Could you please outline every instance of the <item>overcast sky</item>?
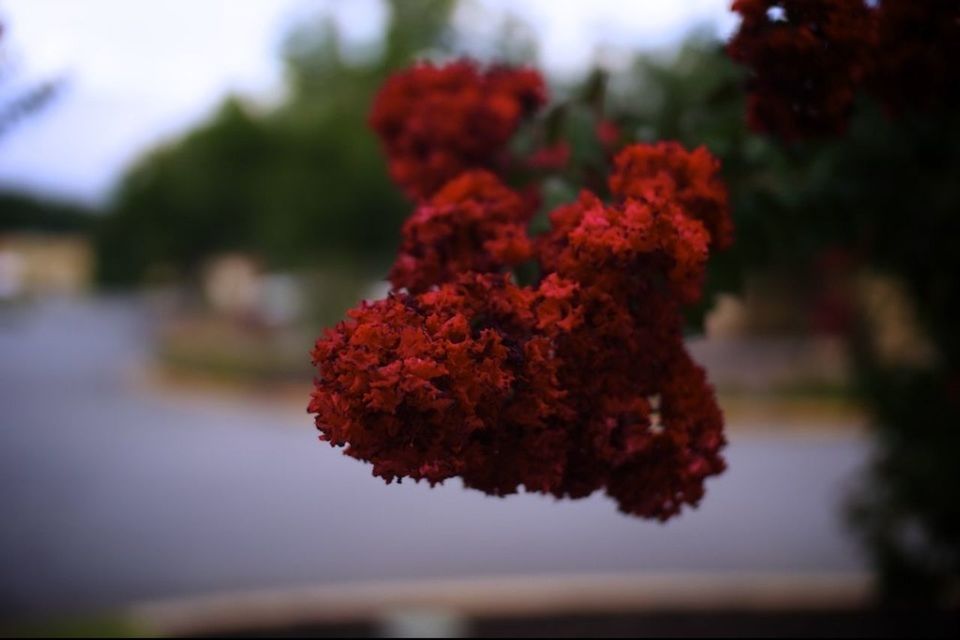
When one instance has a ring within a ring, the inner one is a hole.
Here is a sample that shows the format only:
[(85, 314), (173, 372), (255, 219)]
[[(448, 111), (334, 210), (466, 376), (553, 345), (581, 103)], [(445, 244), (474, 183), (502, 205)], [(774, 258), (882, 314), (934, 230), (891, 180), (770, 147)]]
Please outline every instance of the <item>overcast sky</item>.
[[(231, 91), (269, 102), (283, 95), (283, 78), (277, 52), (289, 27), (304, 16), (325, 11), (333, 16), (350, 44), (359, 48), (378, 40), (388, 14), (381, 0), (0, 0), (0, 20), (4, 25), (0, 83), (0, 104), (37, 81), (61, 77), (66, 80), (58, 98), (0, 138), (0, 186), (25, 188), (91, 203), (102, 202), (127, 165), (146, 149), (180, 133), (203, 118)], [(612, 49), (657, 48), (676, 42), (693, 28), (707, 25), (723, 37), (736, 25), (725, 0), (467, 0), (456, 24), (476, 41), (488, 37), (502, 15), (511, 12), (530, 24), (538, 41), (541, 64), (551, 73), (576, 74)]]

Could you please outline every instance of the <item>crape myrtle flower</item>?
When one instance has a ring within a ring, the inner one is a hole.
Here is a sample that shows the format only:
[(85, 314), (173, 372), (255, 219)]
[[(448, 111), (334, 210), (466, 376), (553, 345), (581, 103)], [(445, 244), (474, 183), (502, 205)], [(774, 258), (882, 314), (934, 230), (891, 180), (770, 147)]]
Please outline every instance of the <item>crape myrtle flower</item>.
[(684, 214), (678, 205), (657, 195), (607, 204), (585, 191), (576, 202), (556, 209), (551, 216), (552, 231), (539, 245), (543, 267), (579, 285), (569, 300), (580, 321), (568, 331), (556, 333), (556, 351), (561, 361), (558, 377), (567, 395), (564, 402), (576, 413), (575, 428), (569, 432), (571, 453), (563, 483), (554, 494), (559, 497), (582, 497), (604, 487), (625, 513), (664, 520), (679, 512), (683, 504), (696, 504), (703, 495), (703, 479), (722, 471), (722, 416), (702, 370), (691, 362), (683, 344), (681, 305), (699, 297), (710, 236), (701, 222)]
[(633, 277), (638, 282), (629, 290), (623, 287), (607, 290), (598, 281), (586, 286), (553, 274), (539, 284), (540, 296), (553, 298), (563, 310), (548, 326), (559, 362), (557, 377), (564, 396), (568, 456), (562, 481), (550, 491), (557, 497), (582, 497), (603, 489), (618, 502), (621, 512), (664, 520), (678, 513), (684, 505), (696, 505), (702, 497), (704, 478), (720, 473), (725, 467), (720, 452), (724, 445), (722, 415), (702, 369), (691, 362), (683, 343), (679, 306), (670, 291), (657, 286), (649, 273)]
[(880, 100), (890, 114), (897, 115), (909, 109), (952, 108), (960, 99), (960, 68), (954, 61), (960, 57), (960, 3), (955, 0), (765, 0), (736, 0), (732, 6), (743, 18), (741, 26), (727, 46), (728, 55), (750, 69), (748, 84), (748, 121), (752, 128), (789, 140), (844, 132), (857, 91), (863, 90)]
[(403, 226), (401, 248), (390, 273), (390, 280), (396, 288), (405, 288), (413, 292), (423, 291), (434, 285), (454, 280), (458, 274), (471, 271), (483, 273), (501, 271), (504, 267), (515, 266), (530, 258), (533, 249), (525, 231), (532, 210), (520, 196), (506, 187), (490, 172), (478, 170), (462, 174), (448, 183), (428, 200), (421, 203)]
[(653, 396), (656, 406), (655, 414), (638, 400), (626, 406), (628, 412), (604, 419), (613, 436), (626, 443), (623, 461), (613, 469), (606, 490), (624, 512), (663, 521), (677, 514), (684, 504), (696, 505), (704, 495), (704, 479), (725, 470), (725, 462), (718, 452), (725, 443), (722, 415), (703, 370), (681, 349), (670, 362), (660, 383), (658, 396)]
[(924, 109), (954, 107), (960, 102), (960, 31), (960, 3), (956, 0), (884, 0), (876, 7), (876, 52), (873, 58), (874, 64), (867, 82), (868, 89), (883, 102), (891, 113), (898, 114), (912, 107)]
[(733, 243), (733, 223), (729, 214), (728, 193), (720, 175), (720, 162), (704, 146), (690, 151), (675, 142), (660, 142), (653, 144), (637, 144), (627, 147), (616, 156), (609, 184), (612, 193), (621, 198), (646, 198), (658, 196), (679, 206), (684, 214), (703, 223), (711, 237), (711, 249), (723, 250)]
[(575, 203), (560, 208), (552, 214), (551, 219), (555, 226), (550, 235), (540, 244), (543, 262), (560, 274), (608, 291), (635, 292), (638, 286), (646, 288), (654, 281), (669, 289), (671, 295), (685, 302), (694, 302), (700, 297), (710, 236), (701, 222), (684, 214), (682, 209), (673, 201), (657, 196), (638, 199), (627, 199), (623, 204), (607, 204), (585, 190)]
[(864, 0), (734, 0), (732, 8), (742, 16), (741, 26), (727, 46), (728, 55), (748, 68), (748, 122), (753, 129), (778, 135), (787, 140), (840, 133), (845, 130), (859, 84), (867, 74), (871, 56), (887, 54), (874, 51), (875, 27), (873, 12)]
[[(383, 141), (394, 180), (418, 203), (403, 228), (401, 248), (389, 275), (394, 288), (386, 299), (360, 305), (318, 339), (311, 354), (317, 373), (309, 407), (322, 439), (373, 465), (373, 473), (389, 482), (409, 478), (434, 484), (458, 476), (466, 486), (498, 497), (524, 489), (564, 498), (579, 498), (604, 489), (628, 515), (665, 520), (702, 499), (704, 479), (724, 470), (722, 416), (704, 373), (686, 354), (681, 327), (683, 306), (700, 298), (708, 254), (732, 242), (732, 226), (717, 161), (704, 149), (688, 151), (676, 143), (630, 146), (616, 157), (610, 181), (612, 200), (606, 202), (589, 191), (549, 213), (550, 230), (535, 238), (527, 234), (538, 185), (518, 193), (505, 186), (497, 172), (512, 165), (501, 157), (517, 125), (544, 101), (543, 81), (535, 73), (459, 62), (442, 67), (421, 64), (390, 79), (378, 97), (370, 120)], [(539, 275), (527, 287), (516, 284), (509, 269), (535, 260)], [(559, 147), (540, 158), (543, 171), (568, 163), (568, 153)]]
[(416, 199), (428, 197), (452, 178), (469, 169), (496, 168), (503, 163), (506, 145), (524, 118), (533, 114), (546, 100), (546, 89), (542, 78), (536, 71), (495, 66), (485, 69), (470, 61), (462, 60), (442, 66), (421, 63), (406, 71), (390, 76), (376, 97), (369, 121), (380, 138), (387, 156), (391, 177), (410, 197)]
[[(634, 385), (609, 385), (599, 390), (582, 382), (595, 373), (581, 362), (565, 362), (563, 354), (578, 355), (577, 347), (596, 350), (605, 330), (587, 326), (586, 306), (601, 307), (579, 297), (580, 286), (553, 273), (536, 288), (515, 286), (506, 276), (469, 274), (424, 294), (393, 293), (385, 300), (362, 305), (317, 341), (312, 356), (320, 371), (309, 406), (324, 440), (347, 448), (348, 455), (373, 463), (373, 473), (389, 481), (405, 477), (436, 483), (459, 475), (467, 486), (496, 496), (514, 493), (520, 488), (578, 498), (605, 487), (625, 513), (665, 519), (703, 497), (702, 480), (724, 469), (718, 450), (724, 445), (721, 415), (701, 370), (689, 360), (675, 332), (672, 339), (642, 341), (653, 333), (631, 330), (630, 313), (619, 316), (625, 336), (632, 340), (631, 358), (615, 359), (625, 346), (608, 346), (603, 376), (633, 378)], [(643, 380), (631, 372), (637, 366), (647, 374)]]
[(324, 439), (337, 446), (347, 446), (346, 454), (373, 463), (373, 473), (389, 481), (405, 477), (437, 483), (455, 475), (462, 476), (467, 485), (498, 495), (513, 493), (521, 483), (531, 490), (552, 490), (561, 479), (565, 456), (566, 410), (556, 378), (557, 360), (549, 337), (530, 330), (558, 314), (547, 299), (531, 289), (520, 288), (504, 276), (470, 274), (423, 294), (393, 293), (386, 299), (352, 309), (348, 320), (327, 331), (316, 343), (311, 356), (319, 371), (309, 408)]

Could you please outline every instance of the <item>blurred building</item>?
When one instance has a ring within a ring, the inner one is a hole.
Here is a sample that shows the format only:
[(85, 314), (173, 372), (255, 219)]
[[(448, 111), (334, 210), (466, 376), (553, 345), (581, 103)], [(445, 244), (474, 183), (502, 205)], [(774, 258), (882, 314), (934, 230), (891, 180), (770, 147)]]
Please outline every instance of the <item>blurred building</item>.
[(93, 277), (93, 257), (91, 245), (87, 237), (77, 234), (59, 235), (17, 232), (0, 235), (0, 299), (12, 299), (27, 295), (43, 294), (81, 294), (90, 288)]

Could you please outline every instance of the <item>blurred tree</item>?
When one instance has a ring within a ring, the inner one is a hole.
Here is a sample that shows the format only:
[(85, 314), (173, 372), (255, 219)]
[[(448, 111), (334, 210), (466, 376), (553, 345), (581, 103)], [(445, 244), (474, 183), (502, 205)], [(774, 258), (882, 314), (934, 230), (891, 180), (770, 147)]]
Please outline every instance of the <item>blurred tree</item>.
[(89, 232), (94, 225), (95, 220), (92, 211), (77, 205), (47, 200), (12, 191), (0, 191), (0, 231), (63, 232)]
[(263, 112), (230, 98), (208, 122), (172, 145), (148, 155), (125, 176), (98, 231), (98, 273), (102, 282), (113, 285), (131, 285), (140, 282), (151, 265), (162, 265), (182, 274), (193, 273), (207, 256), (223, 250), (244, 250), (260, 256), (273, 268), (290, 268), (319, 263), (386, 263), (395, 248), (405, 210), (401, 196), (387, 179), (384, 160), (366, 124), (368, 106), (386, 74), (415, 55), (440, 43), (453, 3), (449, 0), (428, 0), (420, 2), (390, 2), (391, 16), (382, 54), (360, 63), (346, 61), (335, 25), (323, 16), (298, 26), (290, 33), (283, 51), (290, 93), (280, 106)]
[(258, 196), (260, 165), (269, 159), (270, 145), (262, 124), (256, 121), (239, 102), (232, 100), (224, 104), (209, 124), (191, 133), (173, 146), (155, 151), (128, 174), (121, 185), (110, 211), (101, 222), (98, 238), (101, 277), (111, 283), (136, 282), (149, 266), (161, 264), (190, 270), (212, 251), (230, 249), (255, 249), (251, 232), (260, 202)]
[(390, 0), (391, 20), (387, 30), (385, 51), (381, 66), (387, 70), (392, 70), (407, 64), (418, 54), (432, 47), (442, 47), (447, 44), (446, 39), (450, 17), (456, 4), (456, 0), (418, 0), (414, 2), (407, 0)]

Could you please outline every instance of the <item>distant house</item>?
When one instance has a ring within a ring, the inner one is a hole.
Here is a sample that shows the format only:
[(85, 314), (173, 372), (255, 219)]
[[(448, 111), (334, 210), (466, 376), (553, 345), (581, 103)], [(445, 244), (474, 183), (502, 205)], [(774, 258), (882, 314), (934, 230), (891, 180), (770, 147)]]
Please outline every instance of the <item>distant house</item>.
[(0, 233), (0, 300), (32, 295), (63, 294), (80, 294), (86, 292), (92, 284), (94, 263), (92, 247), (87, 236), (80, 234), (51, 234), (20, 232)]

